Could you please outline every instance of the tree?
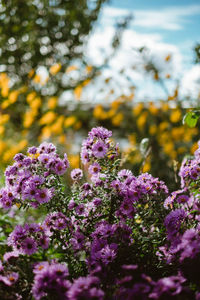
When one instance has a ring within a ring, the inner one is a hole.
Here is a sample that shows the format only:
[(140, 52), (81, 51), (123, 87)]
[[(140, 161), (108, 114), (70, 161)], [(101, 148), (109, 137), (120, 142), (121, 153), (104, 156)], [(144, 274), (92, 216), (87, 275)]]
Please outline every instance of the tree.
[(195, 53), (196, 58), (195, 56), (195, 63), (200, 63), (200, 44), (199, 43), (197, 44), (196, 45), (194, 49)]
[(56, 63), (59, 63), (58, 67), (61, 66), (65, 69), (73, 59), (82, 58), (83, 52), (83, 47), (86, 41), (94, 23), (96, 21), (102, 5), (106, 0), (25, 0), (0, 0), (0, 52), (1, 64), (4, 70), (7, 74), (18, 82), (26, 82), (28, 79), (27, 73), (30, 78), (34, 71), (40, 66), (45, 66), (48, 68)]

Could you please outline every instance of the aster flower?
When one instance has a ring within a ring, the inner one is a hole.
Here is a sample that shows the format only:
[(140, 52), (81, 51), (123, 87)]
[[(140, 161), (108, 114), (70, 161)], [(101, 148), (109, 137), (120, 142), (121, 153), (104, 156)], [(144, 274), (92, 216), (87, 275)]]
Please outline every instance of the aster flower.
[(179, 274), (180, 275), (174, 276), (172, 276), (159, 279), (155, 284), (155, 286), (152, 292), (149, 296), (152, 299), (159, 299), (164, 295), (168, 296), (168, 297), (177, 295), (181, 293), (183, 289), (182, 285), (186, 280), (184, 277)]
[(44, 188), (42, 189), (37, 191), (37, 193), (35, 199), (41, 204), (49, 202), (52, 197), (53, 197), (52, 192), (50, 189)]
[(105, 143), (104, 142), (99, 140), (99, 141), (96, 142), (92, 147), (92, 154), (97, 158), (102, 158), (106, 155), (107, 151), (107, 147)]
[(120, 170), (117, 175), (120, 179), (125, 180), (129, 177), (134, 175), (132, 173), (130, 170), (124, 169), (122, 170)]
[(102, 200), (99, 198), (94, 198), (93, 200), (93, 204), (96, 206), (100, 206), (102, 204)]
[(4, 284), (8, 286), (12, 286), (17, 281), (19, 277), (19, 274), (15, 272), (11, 272), (11, 273), (6, 274), (6, 276), (4, 276), (0, 275), (0, 281), (4, 283)]
[(29, 183), (30, 187), (32, 184), (37, 186), (39, 185), (41, 185), (45, 182), (45, 178), (43, 176), (33, 175), (30, 180)]
[(72, 180), (76, 181), (80, 180), (83, 176), (83, 173), (81, 169), (77, 168), (75, 170), (74, 168), (71, 172), (71, 176)]
[(101, 170), (101, 166), (96, 162), (94, 162), (94, 163), (90, 165), (88, 170), (91, 175), (95, 175), (99, 173)]
[(55, 153), (56, 151), (56, 147), (51, 143), (43, 142), (38, 148), (38, 153), (42, 154), (43, 153), (47, 153), (47, 154), (51, 153)]
[(103, 248), (102, 248), (99, 254), (100, 258), (103, 263), (103, 264), (107, 265), (108, 264), (114, 260), (116, 256), (116, 251), (109, 246), (111, 245), (107, 245)]
[(78, 215), (84, 215), (85, 211), (85, 207), (84, 204), (80, 204), (76, 206), (75, 210)]
[(110, 131), (103, 127), (95, 127), (97, 128), (92, 128), (92, 129), (88, 134), (89, 137), (93, 139), (94, 138), (99, 138), (104, 140), (110, 138), (112, 135), (112, 131)]
[(37, 244), (35, 240), (29, 237), (27, 237), (22, 243), (21, 248), (24, 254), (31, 255), (37, 251)]
[(84, 165), (90, 161), (88, 152), (87, 151), (85, 148), (82, 148), (81, 153), (81, 160)]
[(39, 246), (44, 249), (47, 249), (49, 246), (50, 241), (49, 237), (48, 237), (44, 235), (41, 237), (40, 238), (38, 242), (38, 246)]
[(68, 209), (71, 210), (76, 207), (76, 204), (74, 200), (73, 199), (71, 200), (70, 201), (68, 205)]
[(25, 156), (25, 155), (21, 153), (18, 153), (14, 156), (13, 160), (17, 162), (22, 162), (24, 160)]
[(38, 159), (41, 163), (46, 164), (48, 163), (51, 158), (52, 160), (52, 156), (50, 154), (44, 153), (42, 154), (40, 154), (38, 158)]
[(33, 272), (34, 274), (38, 274), (39, 273), (47, 267), (48, 269), (49, 263), (45, 261), (37, 263), (34, 264)]
[(173, 239), (176, 234), (179, 230), (182, 223), (186, 218), (186, 212), (182, 209), (177, 209), (175, 210), (170, 212), (165, 219), (164, 224), (166, 226), (168, 239), (171, 240)]
[(22, 198), (23, 200), (30, 199), (28, 200), (36, 199), (37, 195), (40, 190), (33, 185), (29, 186), (25, 186), (27, 187), (23, 190), (22, 194)]
[(33, 155), (37, 153), (37, 147), (33, 146), (34, 147), (29, 147), (27, 153), (28, 153)]
[(93, 276), (88, 276), (86, 277), (80, 277), (74, 281), (70, 289), (67, 294), (69, 300), (80, 299), (94, 299), (103, 300), (104, 296), (104, 292), (100, 289), (100, 282), (98, 278)]
[(68, 271), (67, 267), (63, 264), (57, 264), (55, 261), (50, 264), (46, 262), (43, 262), (39, 264), (41, 265), (37, 265), (34, 267), (34, 271), (35, 275), (32, 290), (33, 295), (36, 300), (40, 300), (44, 297), (49, 297), (47, 296), (53, 297), (56, 299), (67, 299), (67, 292), (70, 288), (71, 287), (71, 283), (67, 280), (68, 272)]
[(54, 169), (55, 173), (58, 175), (63, 175), (66, 171), (67, 168), (65, 164), (62, 160), (60, 160), (56, 162), (53, 169)]
[(184, 259), (189, 258), (191, 259), (195, 257), (200, 251), (200, 238), (199, 231), (196, 229), (192, 228), (185, 231), (181, 239), (181, 242), (179, 246), (179, 249), (181, 253), (180, 256), (180, 261), (181, 263)]
[(16, 163), (15, 162), (12, 166), (8, 166), (5, 171), (5, 173), (4, 173), (6, 177), (8, 177), (16, 175), (18, 170), (18, 167)]
[(9, 262), (10, 264), (14, 261), (19, 257), (19, 252), (15, 250), (15, 251), (6, 252), (3, 257), (3, 259), (5, 262)]
[(55, 230), (61, 230), (67, 227), (68, 221), (66, 216), (61, 212), (54, 212), (46, 216), (44, 223), (47, 228)]
[(127, 216), (131, 218), (133, 218), (135, 210), (132, 203), (130, 201), (126, 200), (124, 200), (120, 206), (120, 208), (118, 214)]

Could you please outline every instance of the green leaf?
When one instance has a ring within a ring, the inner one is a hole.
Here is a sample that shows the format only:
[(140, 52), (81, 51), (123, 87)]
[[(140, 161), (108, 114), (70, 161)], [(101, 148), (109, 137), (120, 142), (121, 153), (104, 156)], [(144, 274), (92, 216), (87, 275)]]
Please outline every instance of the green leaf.
[(188, 112), (184, 117), (183, 120), (183, 124), (185, 124), (189, 126), (190, 128), (194, 128), (195, 127), (197, 123), (199, 118), (200, 118), (200, 111), (192, 111)]

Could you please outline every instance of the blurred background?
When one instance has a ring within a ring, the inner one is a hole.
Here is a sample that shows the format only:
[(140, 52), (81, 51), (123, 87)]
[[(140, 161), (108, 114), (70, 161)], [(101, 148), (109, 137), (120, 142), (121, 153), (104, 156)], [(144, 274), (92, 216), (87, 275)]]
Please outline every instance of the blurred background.
[(114, 139), (119, 142), (122, 152), (122, 167), (129, 167), (136, 176), (141, 172), (149, 172), (165, 181), (173, 190), (178, 184), (178, 167), (185, 155), (192, 155), (196, 148), (199, 137), (199, 123), (193, 129), (183, 124), (183, 118), (186, 112), (200, 105), (200, 5), (199, 1), (173, 0), (162, 1), (154, 0), (109, 0), (0, 0), (0, 164), (2, 175), (6, 166), (11, 163), (16, 152), (26, 152), (27, 147), (38, 144), (45, 140), (56, 144), (60, 152), (67, 152), (71, 163), (71, 168), (80, 167), (79, 155), (81, 142), (93, 126), (103, 126), (113, 131)]

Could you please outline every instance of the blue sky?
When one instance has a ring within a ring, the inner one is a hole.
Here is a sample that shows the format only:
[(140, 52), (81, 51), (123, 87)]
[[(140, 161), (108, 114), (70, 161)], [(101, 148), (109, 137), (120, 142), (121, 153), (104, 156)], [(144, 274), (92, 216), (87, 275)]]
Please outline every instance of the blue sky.
[[(152, 16), (157, 13), (159, 15), (165, 17), (164, 23), (169, 25), (169, 29), (167, 26), (162, 27), (162, 21), (161, 24), (161, 28), (158, 26), (141, 26), (142, 24), (142, 20), (136, 20), (135, 25), (133, 20), (132, 27), (136, 29), (140, 32), (144, 32), (148, 33), (152, 32), (162, 34), (164, 41), (168, 43), (172, 43), (182, 48), (183, 51), (188, 53), (195, 44), (196, 42), (200, 42), (200, 1), (189, 0), (169, 0), (165, 1), (157, 0), (112, 0), (107, 6), (120, 9), (126, 9), (133, 12), (133, 16), (135, 11), (136, 19), (138, 12), (143, 12), (143, 16), (147, 15)], [(140, 26), (136, 23), (141, 23)], [(171, 19), (169, 18), (171, 13)], [(186, 50), (190, 47), (190, 49)]]
[[(152, 83), (152, 78), (147, 78), (143, 76), (141, 69), (141, 60), (133, 50), (133, 48), (137, 48), (145, 46), (149, 49), (148, 55), (160, 70), (163, 77), (169, 72), (173, 77), (175, 81), (169, 81), (169, 90), (173, 91), (178, 81), (182, 86), (183, 94), (195, 97), (200, 93), (200, 65), (194, 65), (194, 53), (193, 48), (197, 42), (200, 42), (200, 0), (169, 0), (165, 1), (159, 0), (111, 0), (103, 8), (97, 25), (94, 29), (89, 42), (88, 52), (93, 62), (99, 64), (103, 61), (100, 57), (105, 57), (112, 52), (110, 45), (114, 31), (114, 24), (123, 17), (131, 13), (134, 17), (129, 27), (125, 30), (119, 51), (110, 63), (110, 73), (108, 69), (105, 76), (115, 76), (120, 69), (125, 68), (128, 75), (138, 87), (138, 98), (147, 98), (146, 89), (149, 93), (153, 93), (157, 98), (165, 96), (159, 87)], [(165, 62), (165, 58), (169, 53), (174, 58), (168, 63)], [(139, 66), (138, 70), (133, 70), (135, 65)], [(145, 79), (145, 89), (143, 88)]]

